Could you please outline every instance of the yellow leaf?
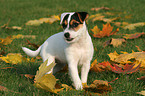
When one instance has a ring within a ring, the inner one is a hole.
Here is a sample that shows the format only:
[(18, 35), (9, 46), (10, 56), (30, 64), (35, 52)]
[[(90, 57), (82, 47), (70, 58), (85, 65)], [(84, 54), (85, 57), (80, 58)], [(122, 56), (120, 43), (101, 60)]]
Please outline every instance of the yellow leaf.
[(115, 60), (119, 55), (115, 50), (114, 53), (111, 53), (107, 55), (110, 57), (110, 60), (115, 61)]
[(6, 45), (11, 44), (12, 40), (13, 41), (11, 37), (11, 36), (7, 36), (9, 37), (4, 38), (6, 39), (0, 38), (1, 41), (0, 44)]
[(56, 78), (51, 74), (47, 74), (45, 75), (44, 75), (35, 82), (34, 85), (35, 86), (38, 88), (46, 90), (50, 92), (56, 93), (58, 92), (55, 92), (55, 90)]
[(0, 59), (1, 59), (7, 63), (15, 64), (22, 63), (22, 61), (27, 61), (29, 60), (25, 58), (19, 53), (11, 53), (7, 54), (7, 56), (1, 56)]
[(44, 75), (52, 69), (55, 65), (55, 63), (53, 61), (48, 67), (47, 64), (48, 60), (45, 61), (45, 62), (40, 65), (39, 69), (40, 70), (36, 72), (35, 79), (33, 80), (37, 81), (38, 80)]
[(100, 14), (90, 15), (88, 19), (90, 19), (101, 16), (103, 15), (99, 13)]
[[(120, 55), (116, 53), (116, 51), (113, 53), (111, 53), (107, 55), (111, 58), (109, 59), (115, 62), (124, 64), (127, 63), (131, 63), (135, 64), (136, 67), (138, 64), (141, 64), (140, 68), (141, 67), (145, 67), (145, 52), (139, 52), (127, 53), (125, 52), (124, 54), (120, 54)], [(131, 61), (131, 59), (135, 59), (135, 61)]]
[(23, 27), (16, 26), (12, 26), (11, 29), (17, 30), (21, 30), (22, 28)]
[(122, 28), (126, 29), (133, 30), (137, 27), (144, 26), (145, 26), (145, 22), (140, 22), (138, 23), (130, 24)]
[(51, 24), (56, 21), (60, 20), (60, 17), (58, 15), (54, 15), (49, 18), (42, 18), (38, 19), (42, 22), (49, 23)]
[(123, 42), (125, 42), (125, 39), (119, 38), (121, 39), (116, 39), (112, 38), (111, 43), (109, 44), (111, 44), (115, 47), (119, 47), (117, 46), (122, 45)]
[(43, 23), (42, 21), (38, 20), (29, 20), (26, 24), (26, 25), (31, 26), (31, 25), (34, 26), (38, 26)]

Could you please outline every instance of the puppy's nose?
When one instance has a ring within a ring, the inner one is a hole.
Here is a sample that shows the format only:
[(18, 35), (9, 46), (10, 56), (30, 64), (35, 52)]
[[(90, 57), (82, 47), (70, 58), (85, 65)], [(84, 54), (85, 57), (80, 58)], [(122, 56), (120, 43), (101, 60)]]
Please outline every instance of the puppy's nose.
[(64, 34), (65, 38), (69, 38), (70, 36), (70, 34), (68, 32)]

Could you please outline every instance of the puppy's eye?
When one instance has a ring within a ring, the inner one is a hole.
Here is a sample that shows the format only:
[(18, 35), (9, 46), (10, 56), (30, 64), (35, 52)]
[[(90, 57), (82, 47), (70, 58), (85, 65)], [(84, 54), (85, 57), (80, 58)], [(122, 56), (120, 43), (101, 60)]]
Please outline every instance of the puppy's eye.
[(72, 26), (72, 28), (74, 28), (78, 26), (80, 24), (76, 23), (73, 23)]
[(64, 30), (67, 26), (64, 22), (62, 25), (62, 26)]

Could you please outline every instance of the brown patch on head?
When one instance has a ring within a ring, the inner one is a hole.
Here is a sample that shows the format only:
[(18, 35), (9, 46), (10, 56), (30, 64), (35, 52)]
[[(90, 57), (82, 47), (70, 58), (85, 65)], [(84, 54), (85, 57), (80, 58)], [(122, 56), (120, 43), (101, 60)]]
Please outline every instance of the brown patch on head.
[(73, 18), (70, 22), (71, 27), (73, 24), (74, 23), (80, 23), (74, 19)]
[(72, 30), (77, 31), (84, 25), (82, 24), (78, 21), (74, 19), (73, 18), (70, 22), (70, 29), (74, 29)]

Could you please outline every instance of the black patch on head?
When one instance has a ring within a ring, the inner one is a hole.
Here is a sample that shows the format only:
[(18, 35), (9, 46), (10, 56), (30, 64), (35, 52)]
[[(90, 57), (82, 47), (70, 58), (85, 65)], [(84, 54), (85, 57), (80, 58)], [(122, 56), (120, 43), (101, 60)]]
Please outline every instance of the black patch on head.
[(75, 20), (79, 22), (81, 25), (82, 23), (79, 18), (78, 13), (74, 13), (71, 17), (71, 20), (70, 21), (74, 19)]
[(70, 14), (67, 14), (63, 19), (62, 24), (62, 26), (64, 29), (68, 26), (65, 24), (65, 20), (66, 22)]
[(83, 23), (87, 17), (88, 13), (86, 12), (76, 12), (72, 15), (71, 20), (73, 19), (79, 22), (81, 23), (79, 24), (83, 24)]
[(79, 14), (81, 20), (84, 21), (86, 21), (84, 20), (88, 17), (88, 13), (86, 12), (75, 12)]

